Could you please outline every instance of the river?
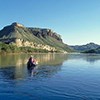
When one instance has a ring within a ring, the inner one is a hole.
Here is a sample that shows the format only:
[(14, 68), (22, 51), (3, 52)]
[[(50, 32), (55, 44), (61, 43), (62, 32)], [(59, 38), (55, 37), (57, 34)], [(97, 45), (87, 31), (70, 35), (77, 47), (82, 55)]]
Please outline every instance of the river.
[(28, 58), (31, 56), (28, 54), (16, 54), (14, 55), (0, 55), (0, 100), (100, 100), (100, 55), (92, 54), (93, 55), (87, 54), (33, 54), (33, 56), (37, 59), (39, 63), (34, 72), (30, 71), (27, 70), (27, 64)]

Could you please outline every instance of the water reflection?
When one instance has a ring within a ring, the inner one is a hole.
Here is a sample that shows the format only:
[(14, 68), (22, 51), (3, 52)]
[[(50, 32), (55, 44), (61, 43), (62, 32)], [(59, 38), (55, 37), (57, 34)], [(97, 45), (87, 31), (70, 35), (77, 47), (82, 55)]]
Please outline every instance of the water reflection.
[[(58, 66), (61, 66), (65, 59), (66, 60), (67, 60), (67, 56), (62, 54), (34, 54), (34, 57), (38, 60), (39, 64), (36, 68), (35, 70), (28, 71), (27, 68), (27, 64), (28, 58), (31, 56), (27, 54), (22, 54), (20, 55), (1, 55), (0, 58), (0, 66), (1, 70), (0, 68), (1, 73), (0, 73), (2, 77), (5, 77), (5, 79), (19, 79), (24, 78), (28, 75), (33, 76), (35, 71), (37, 73), (38, 71), (38, 75), (42, 74), (41, 75), (45, 74), (47, 76), (54, 75), (52, 74), (57, 72), (59, 68)], [(55, 67), (56, 66), (58, 67)]]
[(68, 56), (68, 60), (70, 60), (77, 59), (77, 60), (81, 59), (87, 62), (92, 63), (93, 63), (100, 60), (100, 55), (98, 54), (72, 54)]
[(38, 67), (36, 66), (34, 67), (33, 67), (29, 69), (27, 67), (28, 73), (28, 75), (32, 77), (38, 73), (38, 70), (37, 72)]
[(100, 60), (100, 55), (98, 54), (89, 54), (84, 56), (86, 56), (86, 58), (85, 58), (87, 62), (93, 63)]
[[(36, 69), (35, 72), (36, 70), (37, 75), (46, 77), (49, 77), (61, 70), (61, 69), (63, 62), (71, 60), (83, 60), (90, 63), (94, 63), (96, 61), (100, 60), (100, 55), (93, 55), (77, 54), (34, 54), (34, 57), (38, 60), (39, 64)], [(31, 54), (18, 54), (16, 55), (0, 55), (0, 75), (6, 79), (19, 79), (26, 78), (28, 75), (33, 76), (34, 74), (34, 70), (32, 70), (28, 73), (27, 67), (27, 63), (28, 59), (29, 58)]]
[[(27, 100), (25, 99), (32, 100), (37, 100), (35, 99), (41, 100), (39, 99), (44, 100), (48, 99), (51, 100), (64, 100), (71, 99), (75, 100), (96, 99), (100, 98), (100, 70), (99, 72), (100, 66), (100, 55), (95, 55), (75, 54), (34, 54), (34, 57), (39, 61), (39, 65), (37, 66), (36, 70), (32, 70), (29, 72), (28, 72), (26, 64), (28, 59), (31, 56), (27, 54), (22, 54), (20, 55), (1, 55), (0, 58), (0, 96), (1, 100), (4, 98), (8, 100), (18, 100), (22, 99)], [(34, 72), (34, 71), (36, 71), (35, 75)], [(96, 62), (95, 64), (93, 63)]]
[(0, 75), (6, 79), (15, 79), (15, 67), (11, 68), (13, 67), (9, 67), (7, 68), (2, 68), (0, 71)]
[(27, 60), (27, 56), (23, 55), (0, 55), (0, 65), (1, 69), (3, 66), (3, 68), (9, 66), (22, 66), (22, 64), (25, 64)]
[[(26, 65), (27, 62), (30, 56), (31, 55), (26, 54), (23, 54), (19, 55), (0, 55), (0, 68), (4, 67), (2, 68), (9, 66), (16, 66), (19, 67), (17, 66), (22, 66)], [(63, 54), (33, 54), (36, 59), (38, 60), (40, 66), (41, 65), (62, 65), (63, 61), (68, 59), (68, 56)]]
[(14, 66), (8, 66), (10, 67), (0, 69), (0, 75), (3, 77), (0, 79), (5, 79), (3, 80), (7, 79), (8, 80), (21, 79), (26, 77), (25, 70), (26, 69), (21, 67), (21, 68)]

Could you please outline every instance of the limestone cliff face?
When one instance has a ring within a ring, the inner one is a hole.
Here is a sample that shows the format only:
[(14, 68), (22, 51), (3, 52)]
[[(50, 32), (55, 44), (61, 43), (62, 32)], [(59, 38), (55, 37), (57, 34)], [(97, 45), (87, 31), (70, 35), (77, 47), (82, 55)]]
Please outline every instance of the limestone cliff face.
[(24, 46), (22, 47), (30, 47), (34, 48), (47, 50), (50, 51), (56, 51), (58, 50), (54, 47), (52, 47), (48, 45), (39, 44), (27, 41), (23, 41), (22, 39), (15, 39), (15, 42), (14, 42), (16, 46), (20, 47)]

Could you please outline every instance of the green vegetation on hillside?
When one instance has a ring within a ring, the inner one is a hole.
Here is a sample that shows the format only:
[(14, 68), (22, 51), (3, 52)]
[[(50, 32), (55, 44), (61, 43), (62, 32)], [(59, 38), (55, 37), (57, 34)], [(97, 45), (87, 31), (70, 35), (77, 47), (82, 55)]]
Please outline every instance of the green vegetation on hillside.
[(11, 52), (13, 53), (18, 52), (21, 50), (19, 48), (11, 44), (7, 44), (0, 42), (0, 53), (6, 53), (4, 52), (8, 53), (12, 53)]
[[(18, 47), (14, 45), (10, 44), (7, 44), (0, 42), (0, 53), (48, 53), (50, 51), (47, 50), (39, 49), (28, 47)], [(52, 51), (51, 50), (51, 52), (52, 52)]]

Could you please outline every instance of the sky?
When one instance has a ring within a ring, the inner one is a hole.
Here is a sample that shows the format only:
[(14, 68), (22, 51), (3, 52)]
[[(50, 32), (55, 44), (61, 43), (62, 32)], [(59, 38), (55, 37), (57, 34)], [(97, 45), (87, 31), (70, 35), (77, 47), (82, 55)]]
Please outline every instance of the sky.
[(94, 42), (95, 43), (100, 44), (100, 0), (0, 0), (0, 30), (5, 26), (9, 25), (14, 22), (17, 22), (23, 24), (24, 26), (31, 27), (47, 28), (51, 29), (57, 33), (60, 34), (63, 40), (63, 42), (69, 45), (79, 45), (86, 44), (90, 42)]

